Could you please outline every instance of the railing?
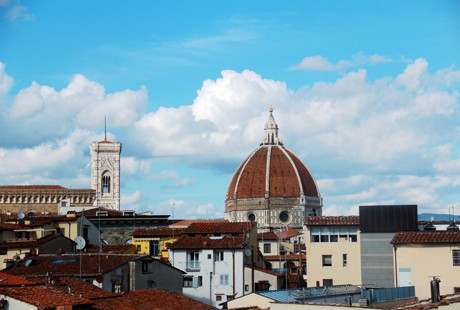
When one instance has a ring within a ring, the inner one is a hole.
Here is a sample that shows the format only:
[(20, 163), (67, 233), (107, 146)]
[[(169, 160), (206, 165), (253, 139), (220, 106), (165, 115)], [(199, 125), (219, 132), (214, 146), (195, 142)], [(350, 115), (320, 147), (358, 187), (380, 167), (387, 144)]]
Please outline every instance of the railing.
[(188, 270), (193, 271), (200, 270), (200, 261), (194, 260), (190, 260), (192, 261), (187, 261), (186, 268)]

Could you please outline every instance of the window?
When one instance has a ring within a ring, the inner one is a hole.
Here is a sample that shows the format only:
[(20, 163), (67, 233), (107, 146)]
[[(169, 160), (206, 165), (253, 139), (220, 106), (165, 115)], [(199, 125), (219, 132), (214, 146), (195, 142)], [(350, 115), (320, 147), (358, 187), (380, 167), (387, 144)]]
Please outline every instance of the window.
[(254, 222), (256, 218), (255, 219), (255, 215), (251, 213), (248, 217), (248, 220), (252, 222)]
[(333, 286), (333, 279), (323, 279), (323, 286), (325, 287), (329, 287)]
[(193, 276), (184, 276), (183, 279), (183, 287), (193, 287)]
[(220, 285), (228, 285), (228, 282), (229, 278), (227, 274), (223, 274), (221, 275), (220, 276)]
[(110, 176), (108, 172), (104, 172), (104, 174), (102, 176), (102, 193), (110, 193)]
[(343, 254), (343, 267), (346, 267), (348, 263), (348, 256), (347, 254)]
[(321, 226), (317, 227), (311, 227), (310, 232), (311, 242), (357, 242), (358, 227), (354, 226), (342, 226), (338, 227), (330, 226)]
[(154, 240), (150, 241), (150, 251), (149, 255), (152, 256), (158, 256), (160, 255), (160, 251), (159, 242), (158, 240)]
[(332, 266), (332, 255), (322, 255), (322, 264), (323, 268), (325, 266)]
[(284, 223), (287, 222), (288, 222), (289, 218), (289, 213), (286, 211), (284, 211), (280, 213), (279, 217), (280, 221)]
[(142, 261), (142, 273), (147, 273), (151, 270), (149, 270), (150, 262), (148, 261)]
[(83, 237), (85, 240), (89, 240), (89, 226), (85, 225), (83, 228)]
[(452, 251), (453, 259), (453, 266), (460, 266), (460, 250), (454, 250)]
[(216, 301), (222, 301), (222, 296), (224, 295), (216, 295)]
[(141, 245), (139, 244), (137, 245), (136, 246), (137, 252), (140, 252), (141, 250)]
[(200, 268), (199, 256), (199, 252), (197, 251), (192, 251), (188, 253), (188, 256), (187, 269), (192, 270), (199, 270)]
[(269, 243), (264, 243), (264, 253), (270, 253), (271, 251), (271, 244)]
[(224, 252), (222, 251), (215, 251), (214, 256), (214, 261), (224, 261)]

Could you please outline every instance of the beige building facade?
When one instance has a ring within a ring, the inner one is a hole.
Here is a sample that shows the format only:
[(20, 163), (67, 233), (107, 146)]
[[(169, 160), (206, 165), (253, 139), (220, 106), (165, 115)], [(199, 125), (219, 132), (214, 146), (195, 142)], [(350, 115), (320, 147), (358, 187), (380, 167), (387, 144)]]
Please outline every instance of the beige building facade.
[(430, 287), (430, 281), (435, 277), (440, 278), (440, 295), (452, 294), (460, 291), (460, 231), (419, 231), (417, 232), (401, 232), (396, 234), (392, 241), (394, 249), (395, 273), (396, 286), (415, 286), (415, 292), (417, 297), (421, 299), (430, 298), (431, 294)]
[(323, 216), (317, 217), (313, 216), (307, 218), (305, 230), (305, 234), (307, 259), (307, 287), (320, 286), (327, 286), (347, 284), (357, 285), (361, 285), (361, 262), (359, 232), (359, 217), (355, 216)]

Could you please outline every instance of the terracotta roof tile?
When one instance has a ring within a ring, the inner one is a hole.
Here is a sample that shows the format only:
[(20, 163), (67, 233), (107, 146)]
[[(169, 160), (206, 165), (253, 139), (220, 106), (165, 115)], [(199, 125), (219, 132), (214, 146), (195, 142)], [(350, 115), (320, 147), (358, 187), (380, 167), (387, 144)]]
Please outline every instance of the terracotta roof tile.
[(160, 309), (164, 310), (187, 309), (200, 310), (217, 309), (213, 307), (198, 301), (179, 293), (156, 289), (150, 289), (148, 290), (143, 290), (131, 291), (125, 294), (123, 298), (131, 301), (136, 304), (137, 309)]
[(0, 185), (0, 191), (3, 190), (13, 190), (17, 191), (22, 190), (65, 190), (69, 189), (59, 185)]
[(460, 231), (419, 231), (417, 232), (402, 232), (396, 233), (391, 242), (393, 244), (400, 244), (415, 243), (419, 244), (440, 243), (460, 243)]
[(289, 254), (285, 255), (270, 255), (264, 256), (264, 259), (268, 261), (282, 261), (286, 260), (291, 261), (299, 261), (299, 255), (301, 255), (301, 258), (304, 262), (306, 259), (308, 257), (304, 254)]
[(36, 283), (27, 280), (27, 279), (2, 272), (0, 272), (0, 287), (6, 286), (27, 285), (33, 285)]
[(14, 239), (9, 241), (3, 242), (0, 243), (0, 248), (12, 248), (37, 247), (37, 246), (60, 237), (66, 238), (68, 239), (69, 238), (63, 236), (59, 233), (52, 233), (41, 238), (33, 240), (27, 239)]
[(309, 216), (306, 220), (306, 225), (309, 226), (340, 226), (359, 225), (359, 216)]
[(269, 231), (267, 232), (258, 233), (257, 235), (257, 239), (260, 240), (278, 240), (279, 238), (279, 236), (272, 231)]
[(85, 252), (88, 253), (97, 253), (102, 252), (100, 253), (117, 254), (136, 254), (137, 252), (136, 247), (135, 245), (127, 244), (90, 244), (85, 247)]
[(246, 245), (246, 238), (242, 237), (227, 236), (217, 239), (201, 236), (183, 236), (175, 242), (169, 246), (169, 249), (243, 249)]
[(183, 235), (208, 234), (245, 234), (255, 228), (258, 225), (254, 222), (210, 222), (206, 223), (193, 223), (189, 226), (183, 231)]
[[(3, 270), (6, 273), (28, 277), (42, 277), (46, 276), (48, 272), (52, 272), (54, 276), (66, 276), (75, 277), (81, 275), (86, 277), (89, 276), (93, 277), (101, 274), (101, 272), (107, 272), (131, 261), (139, 259), (146, 256), (141, 255), (117, 254), (65, 254), (60, 256), (52, 255), (27, 256), (16, 265), (10, 267)], [(28, 266), (24, 266), (27, 260), (31, 260), (32, 263)]]
[(86, 305), (90, 306), (92, 302), (86, 298), (82, 298), (64, 293), (60, 291), (51, 289), (44, 286), (29, 286), (25, 287), (16, 287), (0, 288), (0, 293), (10, 297), (24, 302), (35, 306), (40, 309), (47, 309), (51, 308), (53, 309), (59, 306), (70, 305)]
[(47, 277), (42, 278), (30, 278), (30, 280), (37, 284), (45, 285), (55, 290), (58, 290), (64, 293), (68, 293), (70, 286), (72, 293), (76, 296), (80, 296), (81, 293), (84, 298), (91, 299), (113, 297), (121, 296), (121, 293), (113, 293), (105, 290), (94, 285), (77, 278), (61, 277), (51, 277), (52, 282), (50, 284)]
[(217, 223), (228, 222), (227, 220), (219, 219), (204, 220), (202, 219), (192, 219), (190, 220), (184, 220), (178, 221), (173, 224), (169, 225), (169, 227), (182, 228), (186, 228), (192, 224), (193, 223), (208, 223), (212, 222), (213, 223)]
[(152, 228), (136, 229), (133, 233), (133, 237), (158, 237), (177, 236), (181, 235), (184, 229), (185, 228), (176, 228), (164, 227), (162, 228)]

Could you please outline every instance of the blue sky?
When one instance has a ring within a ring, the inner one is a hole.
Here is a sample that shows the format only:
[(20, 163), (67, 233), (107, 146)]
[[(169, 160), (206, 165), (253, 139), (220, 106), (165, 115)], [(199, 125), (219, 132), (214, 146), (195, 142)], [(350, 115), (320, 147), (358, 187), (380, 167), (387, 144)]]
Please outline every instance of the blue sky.
[(109, 138), (122, 143), (122, 208), (165, 214), (174, 213), (174, 218), (207, 218), (222, 217), (227, 186), (238, 165), (261, 142), (268, 108), (273, 107), (283, 143), (305, 162), (318, 182), (324, 201), (324, 215), (356, 214), (360, 204), (418, 203), (420, 212), (448, 213), (450, 206), (459, 206), (460, 166), (459, 88), (460, 84), (460, 3), (456, 1), (172, 1), (38, 1), (0, 0), (0, 184), (56, 184), (76, 188), (90, 188), (89, 143), (103, 139), (103, 116), (107, 114)]

